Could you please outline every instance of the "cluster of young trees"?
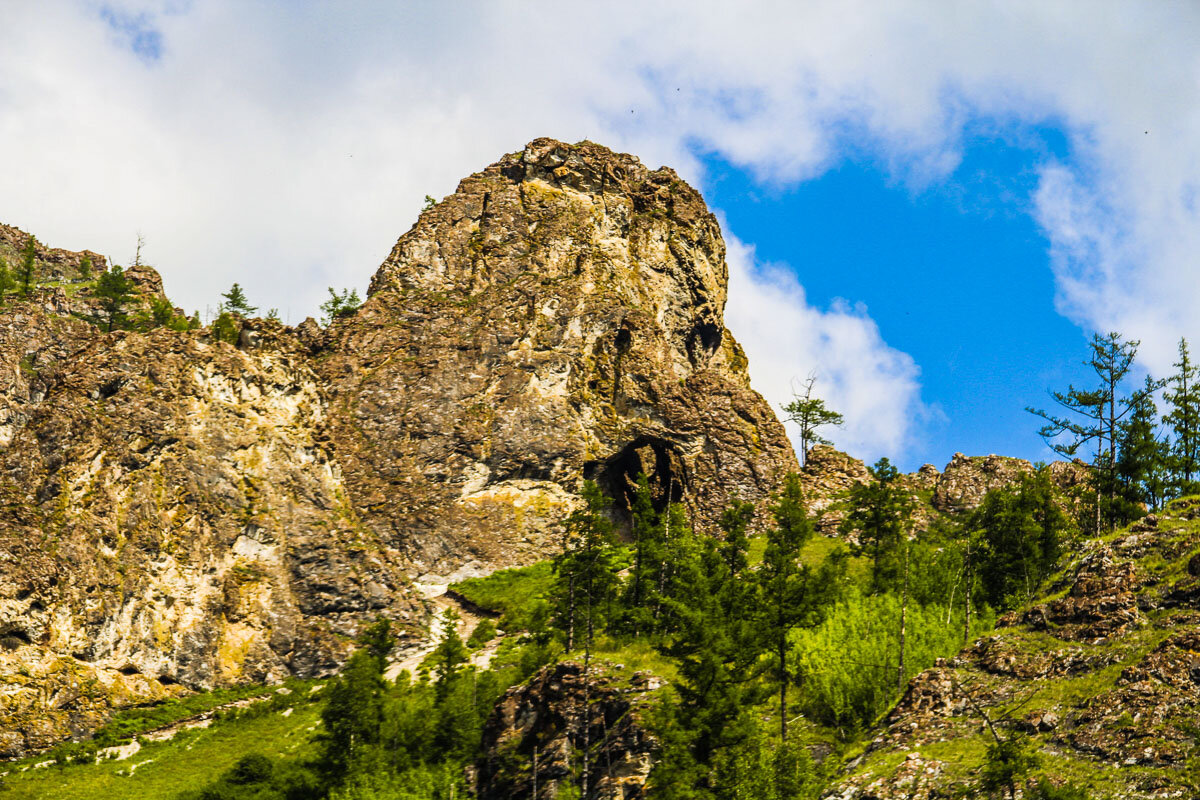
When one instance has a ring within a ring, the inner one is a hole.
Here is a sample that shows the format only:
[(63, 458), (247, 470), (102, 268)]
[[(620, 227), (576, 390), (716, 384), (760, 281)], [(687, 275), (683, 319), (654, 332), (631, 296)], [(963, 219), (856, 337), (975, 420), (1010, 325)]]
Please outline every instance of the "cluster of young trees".
[(414, 800), (447, 800), (470, 797), (464, 769), (478, 754), (483, 723), (504, 691), (547, 663), (553, 651), (545, 634), (527, 637), (521, 645), (500, 650), (489, 669), (478, 669), (470, 663), (471, 648), (458, 636), (456, 619), (446, 618), (438, 645), (417, 677), (403, 671), (394, 682), (385, 679), (386, 658), (395, 643), (389, 621), (380, 619), (360, 636), (360, 646), (340, 672), (323, 690), (322, 726), (312, 755), (276, 761), (256, 753), (247, 754), (229, 770), (206, 786), (181, 794), (180, 800)]
[[(803, 504), (798, 477), (789, 476), (773, 506), (760, 563), (752, 565), (748, 532), (755, 510), (751, 504), (736, 502), (723, 513), (721, 538), (695, 535), (680, 504), (656, 510), (646, 476), (639, 476), (633, 496), (628, 547), (618, 545), (613, 534), (608, 498), (591, 482), (583, 489), (584, 506), (569, 519), (567, 545), (556, 563), (553, 622), (568, 649), (582, 649), (586, 683), (595, 636), (647, 641), (676, 664), (679, 674), (674, 693), (659, 711), (656, 721), (664, 755), (650, 777), (655, 796), (665, 798), (732, 797), (754, 783), (758, 798), (799, 797), (812, 775), (804, 750), (789, 743), (788, 723), (795, 671), (792, 637), (795, 630), (818, 623), (844, 572), (844, 559), (833, 559), (815, 568), (801, 558), (813, 530)], [(590, 742), (578, 742), (580, 792), (586, 797)], [(768, 732), (761, 723), (762, 708), (772, 694), (776, 729)], [(770, 769), (745, 769), (750, 762)]]
[[(78, 266), (78, 280), (92, 283), (91, 293), (98, 301), (98, 311), (85, 317), (106, 332), (117, 330), (148, 330), (159, 327), (180, 331), (199, 329), (201, 325), (199, 311), (190, 317), (178, 311), (170, 301), (163, 297), (154, 297), (131, 312), (138, 299), (134, 286), (121, 266), (116, 264), (97, 275), (90, 257), (84, 256)], [(8, 294), (26, 298), (38, 284), (37, 262), (39, 245), (35, 237), (29, 236), (21, 250), (17, 264), (10, 266), (5, 259), (0, 258), (0, 305)], [(218, 340), (236, 344), (241, 328), (238, 320), (254, 316), (260, 308), (251, 304), (243, 288), (236, 281), (227, 292), (222, 293), (217, 317), (212, 323), (212, 334)], [(339, 318), (350, 315), (362, 305), (356, 289), (343, 289), (340, 293), (329, 286), (329, 298), (321, 304), (322, 322), (327, 325)], [(141, 253), (146, 241), (139, 233), (133, 266), (141, 266)], [(278, 319), (278, 310), (273, 308), (266, 313), (269, 319)]]
[(591, 797), (602, 742), (590, 740), (591, 689), (597, 648), (649, 647), (670, 661), (675, 675), (649, 720), (662, 750), (650, 777), (651, 795), (662, 800), (790, 799), (816, 796), (826, 777), (807, 752), (814, 724), (842, 731), (849, 738), (873, 723), (895, 702), (907, 679), (990, 625), (995, 611), (1030, 598), (1054, 567), (1073, 530), (1044, 474), (1027, 475), (1018, 486), (990, 493), (975, 514), (914, 535), (912, 491), (885, 458), (870, 468), (874, 479), (852, 490), (842, 530), (858, 543), (853, 550), (815, 536), (796, 475), (787, 477), (762, 520), (749, 503), (734, 502), (724, 511), (716, 537), (693, 532), (683, 505), (657, 503), (645, 476), (639, 476), (631, 496), (627, 531), (616, 531), (612, 503), (594, 482), (584, 484), (581, 507), (564, 522), (565, 544), (544, 594), (519, 616), (526, 635), (511, 638), (486, 671), (470, 665), (469, 647), (489, 637), (494, 628), (464, 644), (450, 619), (423, 673), (389, 682), (382, 677), (392, 637), (383, 621), (365, 633), (362, 647), (327, 689), (317, 757), (286, 764), (243, 763), (194, 796), (202, 800), (377, 797), (426, 799), (467, 796), (462, 769), (478, 757), (482, 725), (502, 692), (563, 652), (583, 661), (584, 694), (569, 746), (571, 769), (560, 796)]
[[(1174, 374), (1159, 380), (1146, 375), (1142, 385), (1127, 391), (1125, 385), (1133, 370), (1139, 343), (1114, 332), (1103, 336), (1095, 334), (1090, 343), (1090, 355), (1086, 363), (1097, 377), (1093, 387), (1081, 389), (1071, 386), (1065, 392), (1051, 391), (1051, 397), (1060, 410), (1053, 412), (1033, 407), (1026, 409), (1046, 421), (1039, 433), (1054, 451), (1087, 464), (1090, 470), (1089, 494), (1083, 500), (1088, 505), (1094, 531), (1120, 526), (1175, 497), (1200, 492), (1200, 389), (1197, 385), (1198, 370), (1184, 338), (1180, 340)], [(1160, 416), (1156, 398), (1160, 395), (1168, 411)]]

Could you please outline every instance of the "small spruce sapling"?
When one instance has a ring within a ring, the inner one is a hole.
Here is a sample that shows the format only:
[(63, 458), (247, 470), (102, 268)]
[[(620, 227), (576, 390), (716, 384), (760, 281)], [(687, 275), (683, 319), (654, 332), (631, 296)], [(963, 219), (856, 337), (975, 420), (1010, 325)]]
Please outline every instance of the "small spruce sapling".
[(36, 237), (30, 236), (21, 252), (21, 260), (18, 268), (17, 275), (22, 296), (28, 296), (36, 282), (36, 259), (38, 243)]
[(244, 291), (236, 281), (228, 292), (221, 294), (224, 301), (220, 306), (222, 311), (244, 317), (252, 316), (258, 310), (257, 306), (250, 305)]

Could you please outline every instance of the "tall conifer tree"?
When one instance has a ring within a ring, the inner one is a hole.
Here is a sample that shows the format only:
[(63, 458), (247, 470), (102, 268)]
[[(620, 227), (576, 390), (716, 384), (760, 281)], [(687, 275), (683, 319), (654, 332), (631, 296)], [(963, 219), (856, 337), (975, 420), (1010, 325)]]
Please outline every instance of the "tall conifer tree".
[(1173, 365), (1178, 371), (1167, 380), (1167, 389), (1163, 397), (1171, 409), (1165, 417), (1174, 435), (1170, 456), (1175, 491), (1179, 494), (1189, 494), (1196, 491), (1196, 482), (1200, 475), (1200, 388), (1197, 384), (1198, 366), (1191, 360), (1187, 340), (1181, 337), (1178, 347), (1179, 361)]

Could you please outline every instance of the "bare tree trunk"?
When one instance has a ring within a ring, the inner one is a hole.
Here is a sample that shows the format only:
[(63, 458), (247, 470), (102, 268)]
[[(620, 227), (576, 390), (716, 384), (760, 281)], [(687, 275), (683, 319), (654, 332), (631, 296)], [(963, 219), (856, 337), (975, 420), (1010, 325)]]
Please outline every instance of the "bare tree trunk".
[(899, 638), (898, 683), (898, 692), (903, 693), (904, 689), (906, 634), (906, 618), (908, 595), (908, 543), (905, 539), (904, 548), (903, 583)]
[(965, 600), (964, 640), (963, 644), (964, 648), (968, 646), (970, 638), (971, 610), (971, 593), (973, 581), (973, 564), (971, 552), (971, 545), (970, 536), (968, 533), (967, 546), (967, 551)]

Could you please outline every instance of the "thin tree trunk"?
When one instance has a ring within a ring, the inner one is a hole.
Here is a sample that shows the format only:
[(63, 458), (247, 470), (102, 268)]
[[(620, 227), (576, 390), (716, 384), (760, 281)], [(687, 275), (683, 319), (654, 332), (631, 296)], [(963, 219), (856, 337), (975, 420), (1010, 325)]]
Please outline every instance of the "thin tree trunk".
[(591, 586), (589, 577), (589, 589), (587, 597), (587, 631), (585, 645), (584, 676), (583, 753), (583, 764), (581, 786), (581, 800), (586, 800), (589, 796), (589, 757), (590, 743), (589, 739), (590, 731), (590, 660), (594, 629), (593, 624)]
[(971, 553), (971, 543), (968, 533), (967, 548), (966, 581), (965, 593), (964, 648), (968, 646), (970, 638), (971, 608), (971, 592), (973, 581), (973, 563)]
[(778, 644), (780, 663), (780, 687), (779, 691), (781, 736), (781, 744), (786, 742), (787, 730), (786, 697), (788, 679), (786, 668), (786, 634), (781, 625), (781, 631)]
[(902, 600), (900, 622), (899, 645), (898, 680), (898, 691), (902, 694), (904, 689), (906, 634), (906, 618), (908, 595), (908, 543), (905, 539), (904, 548), (904, 554)]

